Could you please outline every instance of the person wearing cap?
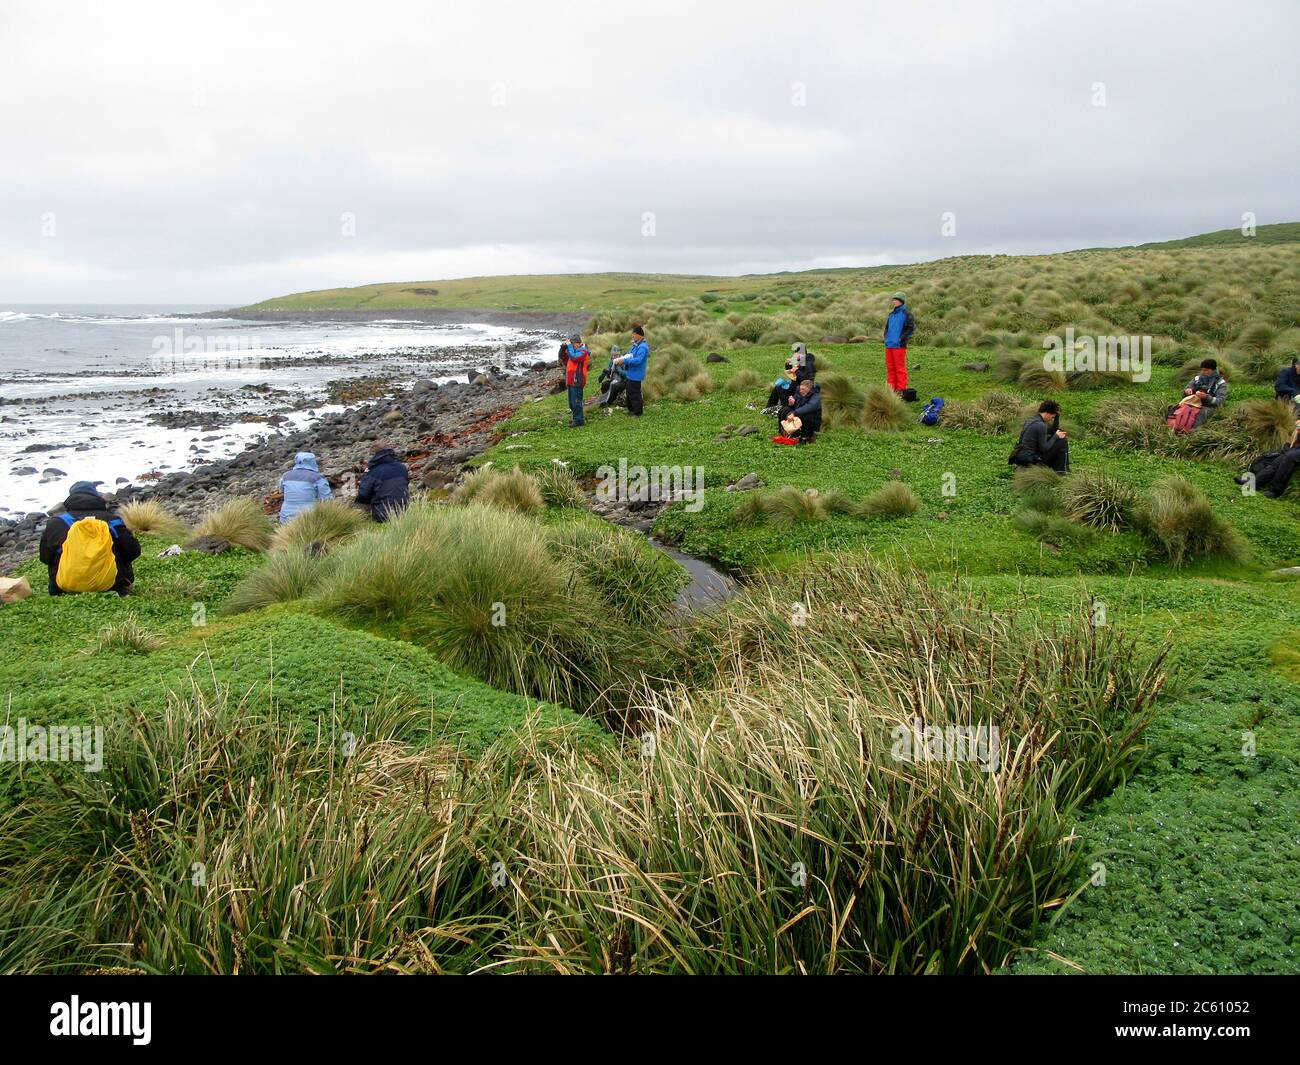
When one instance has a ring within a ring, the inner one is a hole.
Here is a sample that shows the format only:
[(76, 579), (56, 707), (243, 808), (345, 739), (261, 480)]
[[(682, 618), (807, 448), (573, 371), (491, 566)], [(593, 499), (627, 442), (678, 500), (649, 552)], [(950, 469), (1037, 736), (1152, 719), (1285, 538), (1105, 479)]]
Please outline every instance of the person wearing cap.
[[(117, 567), (117, 579), (111, 590), (122, 596), (129, 595), (134, 581), (132, 562), (141, 555), (141, 547), (135, 536), (110, 509), (108, 502), (99, 494), (95, 483), (88, 481), (78, 481), (71, 486), (70, 493), (63, 504), (61, 513), (69, 516), (74, 521), (89, 517), (99, 519), (110, 526), (113, 540), (112, 548)], [(63, 518), (56, 516), (47, 522), (39, 548), (39, 560), (48, 566), (48, 591), (51, 596), (67, 594), (58, 586), (56, 578), (63, 546), (71, 527)]]
[(566, 349), (566, 383), (571, 419), (568, 427), (580, 427), (585, 425), (583, 396), (589, 365), (589, 351), (579, 334), (575, 333), (569, 339)]
[(897, 393), (901, 393), (907, 386), (906, 349), (915, 327), (913, 316), (907, 307), (905, 292), (899, 291), (891, 295), (891, 309), (884, 328), (884, 342), (888, 386)]
[(792, 352), (785, 364), (782, 376), (774, 381), (764, 413), (779, 413), (783, 418), (797, 402), (799, 385), (805, 380), (814, 380), (816, 375), (816, 356), (806, 350), (806, 344), (796, 342), (792, 347)]
[(627, 382), (626, 388), (629, 414), (640, 416), (643, 412), (642, 385), (647, 372), (649, 349), (644, 330), (639, 324), (632, 328), (633, 343), (628, 353), (614, 360), (615, 364), (621, 366), (626, 374)]

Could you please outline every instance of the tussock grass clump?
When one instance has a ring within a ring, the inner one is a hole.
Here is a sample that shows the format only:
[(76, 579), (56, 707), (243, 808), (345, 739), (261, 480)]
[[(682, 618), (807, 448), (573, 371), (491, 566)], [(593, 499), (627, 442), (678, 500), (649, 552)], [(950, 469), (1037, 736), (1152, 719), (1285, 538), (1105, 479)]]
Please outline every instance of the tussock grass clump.
[(1193, 558), (1204, 556), (1218, 556), (1233, 561), (1243, 561), (1248, 555), (1247, 544), (1235, 527), (1215, 514), (1207, 497), (1187, 479), (1180, 476), (1169, 476), (1157, 482), (1137, 515), (1137, 523), (1148, 534), (1175, 565), (1180, 565)]
[(1023, 493), (1042, 488), (1055, 489), (1061, 484), (1062, 479), (1050, 466), (1039, 465), (1016, 467), (1012, 479), (1012, 486), (1015, 491)]
[(817, 378), (822, 404), (824, 425), (828, 427), (840, 426), (857, 423), (860, 418), (866, 398), (865, 393), (848, 377), (844, 373), (823, 371)]
[(647, 543), (642, 537), (617, 527), (597, 525), (588, 520), (568, 521), (547, 528), (546, 535), (557, 557), (577, 560), (576, 565), (583, 579), (622, 621), (637, 626), (654, 626), (663, 622), (672, 608), (676, 595), (687, 579), (685, 571), (670, 558)]
[[(1022, 371), (1030, 361), (1030, 356), (1021, 352), (1004, 352), (998, 356), (994, 362), (994, 375), (998, 381), (1014, 384), (1020, 381)], [(991, 344), (985, 345), (976, 344), (975, 347), (995, 347), (998, 343), (997, 338), (993, 336)]]
[(1060, 546), (1084, 542), (1092, 536), (1090, 530), (1058, 514), (1035, 506), (1025, 505), (1013, 512), (1013, 521), (1019, 528), (1045, 542)]
[(1175, 456), (1186, 454), (1191, 441), (1205, 432), (1206, 426), (1189, 436), (1177, 436), (1167, 425), (1166, 416), (1170, 401), (1159, 397), (1113, 396), (1101, 401), (1092, 414), (1089, 424), (1090, 431), (1104, 441), (1154, 453)]
[(449, 665), (500, 688), (580, 708), (591, 708), (618, 677), (637, 670), (635, 647), (630, 654), (625, 642), (642, 638), (625, 633), (618, 645), (608, 639), (613, 616), (607, 604), (583, 577), (572, 553), (556, 552), (541, 523), (512, 509), (480, 506), (448, 507), (416, 502), (394, 520), (338, 549), (313, 600), (316, 609), (396, 632), (428, 649)]
[(731, 392), (751, 391), (760, 388), (763, 384), (763, 379), (756, 371), (749, 369), (743, 369), (733, 374), (726, 382), (725, 389)]
[(530, 513), (544, 509), (543, 495), (534, 479), (517, 466), (508, 472), (489, 467), (470, 473), (451, 496), (454, 503), (463, 505), (472, 503), (524, 513)]
[(860, 504), (859, 515), (866, 517), (906, 517), (915, 514), (920, 509), (921, 501), (913, 489), (908, 485), (900, 481), (890, 481), (874, 491)]
[(586, 496), (577, 480), (567, 467), (552, 463), (532, 474), (545, 506), (563, 508), (584, 508), (586, 504)]
[(668, 344), (658, 350), (652, 359), (644, 386), (646, 396), (650, 399), (668, 398), (681, 402), (691, 402), (714, 390), (714, 382), (703, 362), (687, 348), (678, 344)]
[(157, 650), (162, 646), (163, 641), (160, 635), (146, 628), (135, 614), (129, 614), (123, 619), (103, 626), (98, 629), (90, 645), (83, 653), (89, 655), (105, 652), (140, 654), (147, 654)]
[(903, 427), (907, 413), (906, 404), (894, 391), (885, 385), (875, 384), (868, 389), (861, 408), (860, 423), (867, 431), (900, 431)]
[(1034, 392), (1047, 393), (1062, 391), (1067, 387), (1067, 378), (1063, 371), (1045, 368), (1040, 360), (1029, 359), (1025, 361), (1018, 376), (1020, 386)]
[(789, 527), (799, 524), (824, 520), (827, 515), (826, 505), (817, 493), (804, 490), (792, 485), (786, 485), (768, 494), (765, 511), (771, 522), (779, 527)]
[(279, 603), (292, 602), (307, 598), (319, 585), (327, 570), (326, 561), (314, 556), (304, 547), (280, 547), (269, 553), (263, 563), (243, 578), (221, 605), (222, 614), (238, 614)]
[(319, 545), (318, 550), (328, 550), (353, 537), (373, 524), (370, 514), (346, 500), (330, 498), (319, 502), (276, 529), (271, 545), (271, 551), (305, 552), (314, 545)]
[(753, 525), (765, 519), (769, 514), (768, 493), (757, 491), (751, 491), (743, 494), (739, 503), (732, 511), (733, 519), (738, 523), (745, 526)]
[(250, 497), (238, 497), (205, 514), (194, 530), (196, 537), (216, 536), (255, 552), (265, 551), (272, 543), (276, 527), (274, 522), (262, 509), (256, 500)]
[(1246, 431), (1261, 451), (1280, 449), (1287, 444), (1295, 431), (1297, 412), (1294, 404), (1282, 400), (1254, 399), (1241, 404), (1236, 410)]
[(988, 435), (995, 435), (1018, 429), (1022, 401), (1017, 397), (1004, 391), (991, 391), (972, 401), (950, 401), (944, 406), (941, 423), (945, 428), (972, 429)]
[(179, 539), (188, 535), (188, 525), (158, 501), (149, 499), (132, 501), (122, 505), (117, 513), (128, 529), (137, 535), (148, 535), (168, 539)]
[(1097, 472), (1084, 472), (1075, 474), (1063, 481), (1059, 495), (1062, 514), (1068, 519), (1092, 527), (1114, 532), (1131, 527), (1139, 502), (1138, 493), (1132, 486), (1116, 477)]

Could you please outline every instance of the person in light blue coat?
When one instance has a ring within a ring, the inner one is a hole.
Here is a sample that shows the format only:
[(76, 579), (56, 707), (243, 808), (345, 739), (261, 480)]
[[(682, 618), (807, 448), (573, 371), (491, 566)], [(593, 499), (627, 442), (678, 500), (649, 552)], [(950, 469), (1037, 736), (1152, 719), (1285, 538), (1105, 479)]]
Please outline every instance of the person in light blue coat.
[(321, 474), (314, 453), (300, 452), (296, 455), (293, 468), (282, 477), (280, 484), (283, 497), (279, 518), (281, 524), (285, 524), (300, 513), (312, 509), (318, 501), (330, 498), (332, 493), (329, 483)]

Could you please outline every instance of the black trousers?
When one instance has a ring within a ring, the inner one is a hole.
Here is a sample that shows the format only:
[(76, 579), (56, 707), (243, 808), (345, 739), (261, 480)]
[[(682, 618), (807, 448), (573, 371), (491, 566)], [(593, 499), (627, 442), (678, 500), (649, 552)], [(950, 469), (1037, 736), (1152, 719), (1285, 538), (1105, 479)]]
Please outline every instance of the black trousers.
[(1292, 448), (1285, 451), (1273, 465), (1256, 476), (1255, 486), (1260, 489), (1267, 488), (1276, 493), (1280, 494), (1285, 491), (1296, 468), (1300, 463), (1300, 448)]
[(1069, 473), (1068, 440), (1060, 440), (1060, 445), (1055, 451), (1054, 455), (1049, 459), (1035, 451), (1028, 453), (1021, 451), (1022, 458), (1015, 463), (1023, 466), (1040, 465), (1047, 465), (1059, 474)]
[(642, 381), (627, 380), (626, 385), (627, 405), (629, 413), (635, 416), (640, 416), (643, 410)]

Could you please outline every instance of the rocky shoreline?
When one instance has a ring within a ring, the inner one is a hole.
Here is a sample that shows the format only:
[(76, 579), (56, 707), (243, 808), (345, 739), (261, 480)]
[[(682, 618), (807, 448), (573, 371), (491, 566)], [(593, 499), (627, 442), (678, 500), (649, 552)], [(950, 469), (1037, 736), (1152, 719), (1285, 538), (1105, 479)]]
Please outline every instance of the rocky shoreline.
[[(347, 499), (355, 492), (357, 481), (365, 469), (371, 442), (382, 439), (408, 461), (413, 487), (442, 488), (455, 483), (466, 462), (498, 439), (498, 426), (521, 405), (563, 390), (563, 376), (554, 362), (538, 361), (522, 373), (507, 373), (494, 365), (470, 376), (470, 381), (417, 382), (411, 387), (338, 413), (323, 416), (301, 432), (276, 433), (231, 458), (168, 474), (149, 487), (124, 486), (113, 495), (108, 484), (100, 488), (109, 500), (119, 504), (136, 499), (157, 499), (189, 523), (229, 498), (249, 494), (263, 501), (269, 510), (279, 505), (279, 480), (299, 451), (313, 451), (336, 493)], [(48, 514), (34, 511), (11, 523), (0, 518), (0, 573), (35, 556)]]

